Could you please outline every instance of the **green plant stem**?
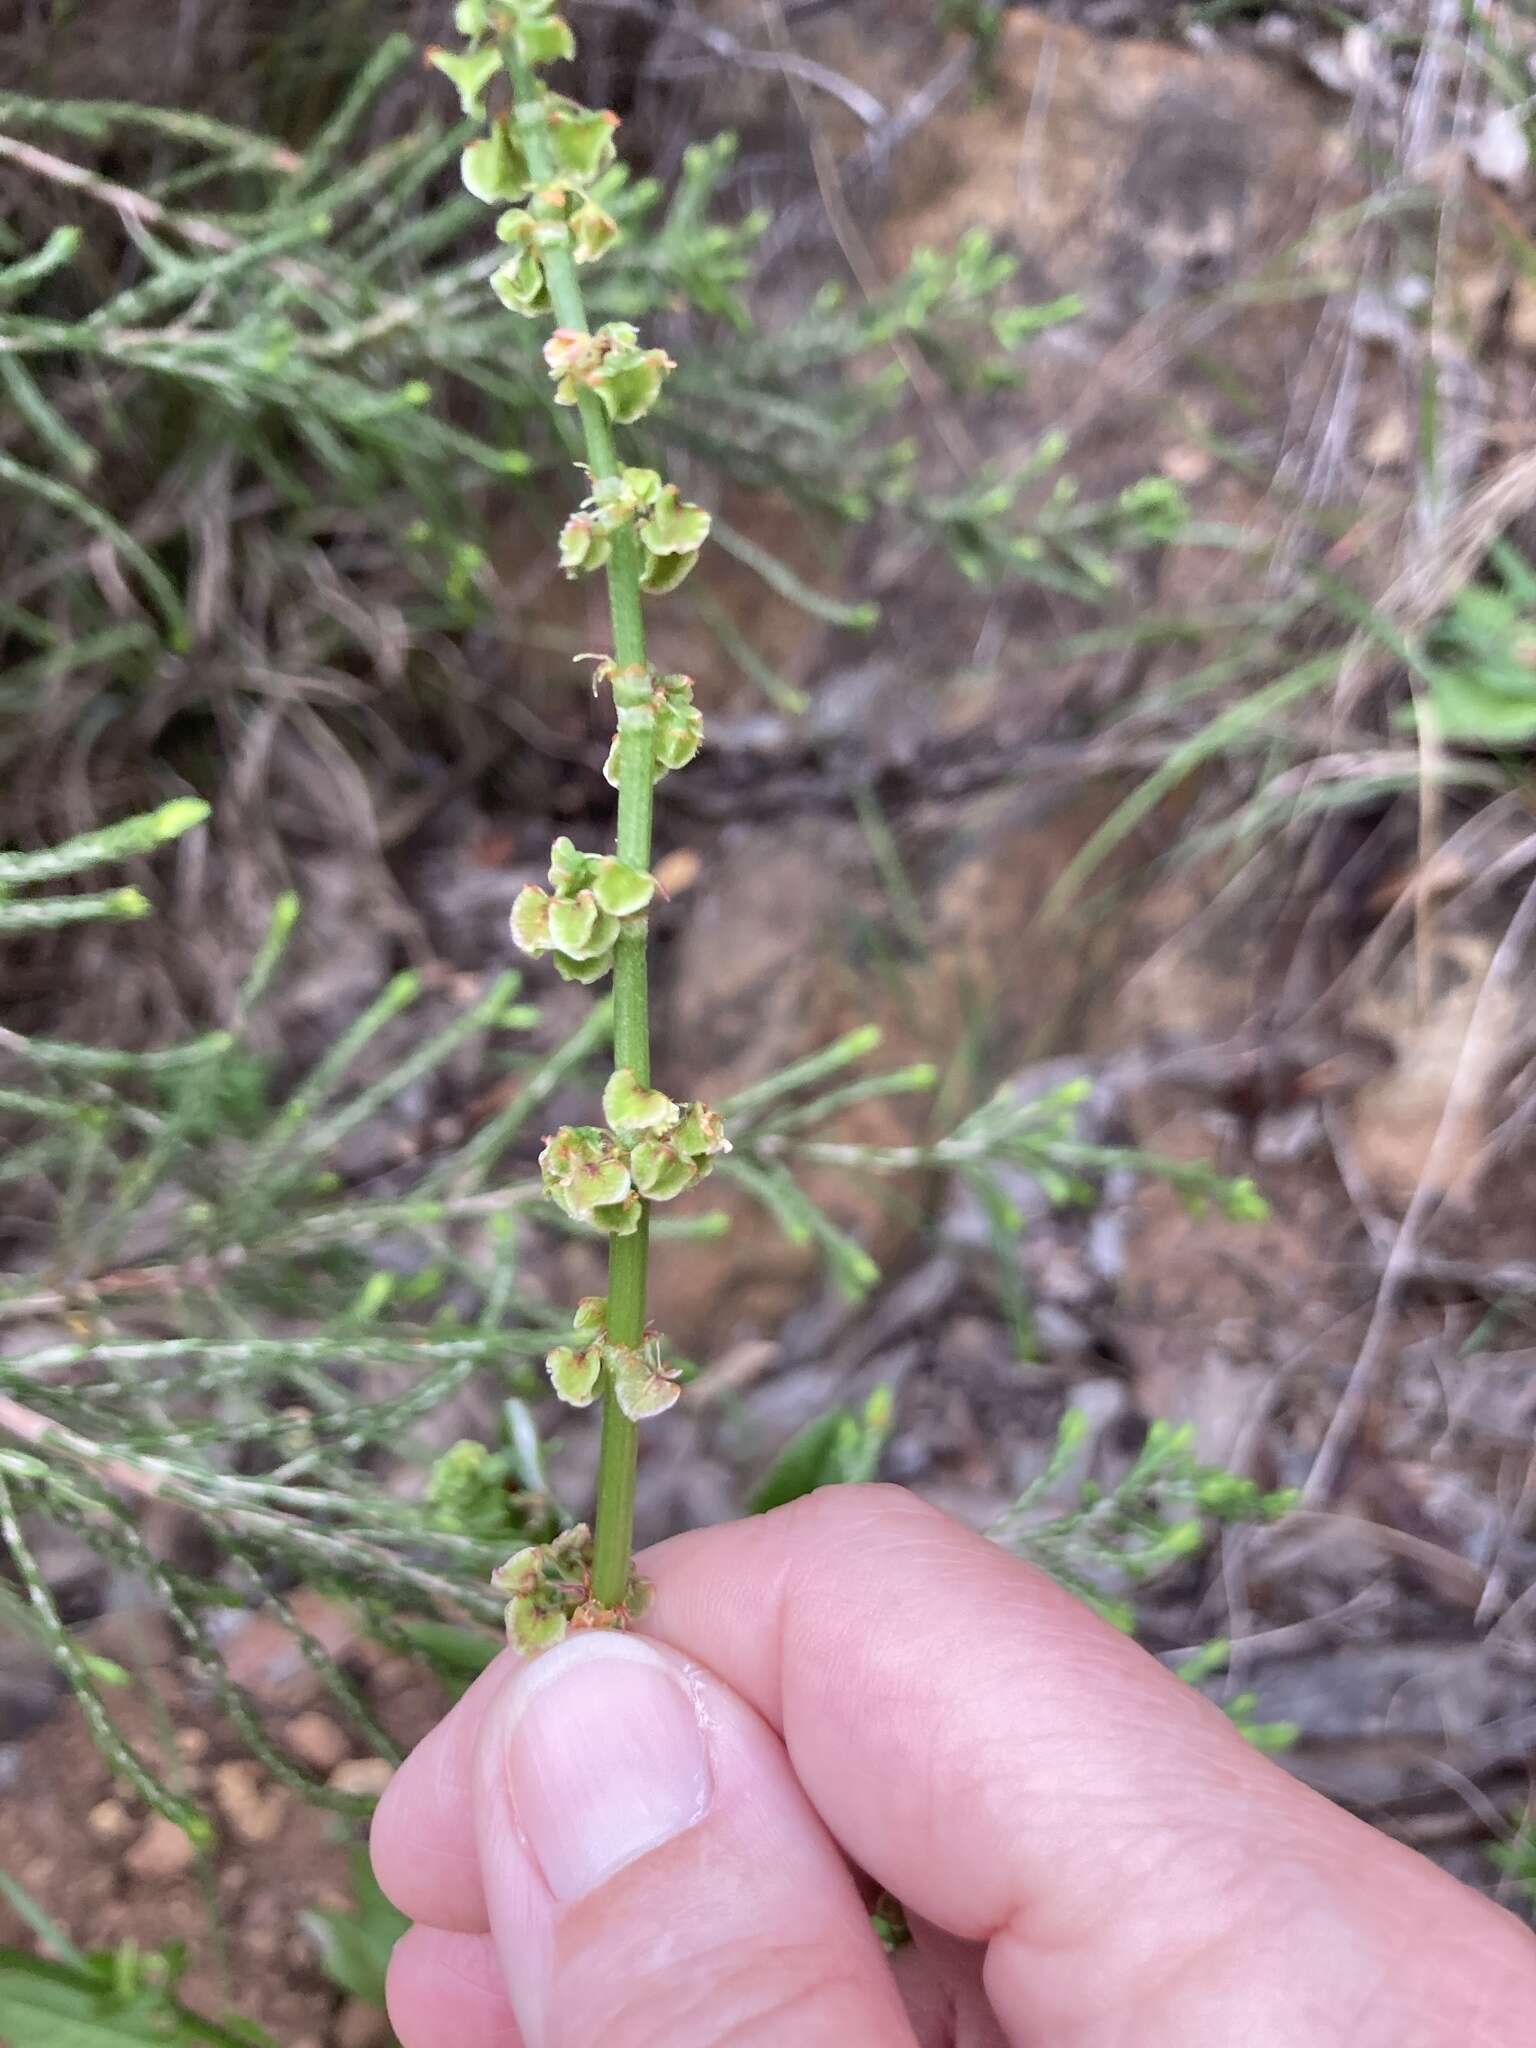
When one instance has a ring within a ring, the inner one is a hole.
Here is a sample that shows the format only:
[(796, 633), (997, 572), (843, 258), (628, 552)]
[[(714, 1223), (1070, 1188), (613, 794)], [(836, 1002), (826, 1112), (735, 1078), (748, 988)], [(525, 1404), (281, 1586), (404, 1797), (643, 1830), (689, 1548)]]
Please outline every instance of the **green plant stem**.
[[(638, 1431), (619, 1409), (611, 1384), (605, 1386), (594, 1532), (592, 1591), (599, 1604), (617, 1608), (626, 1598), (631, 1560)], [(629, 1069), (644, 1086), (650, 1083), (650, 1057), (646, 933), (643, 921), (620, 936), (614, 957), (614, 1067)], [(643, 872), (650, 868), (654, 741), (650, 731), (623, 729), (619, 740), (617, 853), (622, 862)], [(648, 1213), (634, 1234), (611, 1240), (607, 1328), (613, 1344), (633, 1349), (642, 1343), (646, 1318), (649, 1224)], [(606, 571), (615, 660), (620, 667), (647, 665), (641, 595), (639, 543), (632, 531), (615, 534)], [(530, 169), (541, 183), (553, 183), (559, 175), (542, 117), (543, 90), (532, 71), (509, 46), (502, 51), (515, 97), (514, 117)], [(576, 332), (590, 332), (583, 296), (570, 251), (554, 247), (543, 252), (545, 275), (558, 322)], [(592, 480), (615, 476), (620, 468), (608, 415), (595, 393), (580, 391), (578, 407)]]

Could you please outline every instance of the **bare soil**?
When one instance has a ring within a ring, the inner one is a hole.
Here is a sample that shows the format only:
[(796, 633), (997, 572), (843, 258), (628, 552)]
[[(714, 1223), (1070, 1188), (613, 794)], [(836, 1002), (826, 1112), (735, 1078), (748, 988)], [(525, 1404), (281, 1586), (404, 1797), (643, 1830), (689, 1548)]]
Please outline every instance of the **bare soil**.
[[(216, 1847), (199, 1855), (179, 1828), (153, 1815), (107, 1768), (77, 1714), (62, 1707), (18, 1745), (0, 1749), (8, 1779), (0, 1812), (0, 1863), (82, 1947), (112, 1947), (130, 1938), (151, 1949), (183, 1941), (190, 1957), (182, 1994), (195, 2009), (214, 2015), (234, 2012), (264, 2024), (286, 2048), (375, 2048), (391, 2038), (382, 2014), (347, 1997), (326, 1977), (299, 1916), (307, 1909), (352, 1909), (349, 1860), (362, 1828), (305, 1802), (250, 1759), (238, 1732), (214, 1707), (196, 1673), (178, 1656), (164, 1621), (143, 1611), (111, 1615), (83, 1634), (84, 1644), (133, 1673), (133, 1685), (111, 1695), (124, 1735), (167, 1781), (213, 1814), (219, 1832)], [(341, 1717), (284, 1632), (256, 1617), (230, 1643), (230, 1657), (274, 1747), (334, 1789), (377, 1794), (390, 1768), (349, 1738)], [(431, 1677), (358, 1636), (341, 1612), (309, 1601), (305, 1620), (328, 1633), (339, 1661), (390, 1738), (408, 1749), (442, 1713), (446, 1699)], [(0, 1905), (0, 1941), (30, 1946), (31, 1935), (14, 1913)]]

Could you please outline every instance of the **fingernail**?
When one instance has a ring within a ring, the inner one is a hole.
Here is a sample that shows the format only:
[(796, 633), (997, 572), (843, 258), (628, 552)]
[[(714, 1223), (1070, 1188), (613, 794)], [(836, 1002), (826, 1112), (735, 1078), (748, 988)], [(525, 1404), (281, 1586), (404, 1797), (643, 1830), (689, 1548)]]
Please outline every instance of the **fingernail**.
[(674, 1667), (642, 1639), (606, 1630), (572, 1637), (528, 1665), (512, 1689), (506, 1744), (506, 1777), (516, 1819), (554, 1897), (564, 1903), (584, 1897), (632, 1861), (665, 1843), (703, 1818), (711, 1802), (712, 1788), (705, 1739), (693, 1699)]

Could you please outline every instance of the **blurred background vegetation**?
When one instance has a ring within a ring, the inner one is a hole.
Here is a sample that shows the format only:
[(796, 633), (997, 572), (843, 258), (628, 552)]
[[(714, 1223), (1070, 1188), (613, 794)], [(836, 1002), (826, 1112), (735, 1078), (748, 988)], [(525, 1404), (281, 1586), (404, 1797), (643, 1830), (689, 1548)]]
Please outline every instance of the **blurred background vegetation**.
[[(915, 1487), (1056, 1573), (1320, 1787), (1516, 1905), (1536, 1898), (1529, 1822), (1536, 1558), (1532, 737), (1536, 737), (1536, 188), (1530, 164), (1536, 33), (1514, 5), (949, 5), (930, 0), (573, 0), (582, 96), (621, 113), (626, 167), (605, 195), (627, 238), (600, 276), (601, 316), (638, 320), (682, 365), (634, 448), (713, 510), (718, 546), (661, 621), (657, 658), (696, 676), (709, 747), (660, 812), (660, 1077), (727, 1108), (738, 1151), (659, 1245), (658, 1310), (690, 1361), (688, 1396), (648, 1441), (639, 1512), (646, 1539), (876, 1473)], [(602, 625), (553, 564), (573, 453), (528, 329), (490, 297), (482, 213), (459, 187), (453, 102), (419, 61), (443, 25), (430, 5), (23, 0), (0, 36), (0, 903), (0, 1540), (0, 2032), (10, 2042), (163, 2038), (368, 2048), (395, 1919), (348, 1859), (388, 1768), (495, 1646), (489, 1567), (586, 1508), (595, 1433), (547, 1398), (538, 1360), (597, 1267), (537, 1198), (541, 1133), (589, 1102), (605, 1021), (583, 992), (510, 971), (506, 910), (557, 832), (610, 829), (600, 721), (573, 655)]]

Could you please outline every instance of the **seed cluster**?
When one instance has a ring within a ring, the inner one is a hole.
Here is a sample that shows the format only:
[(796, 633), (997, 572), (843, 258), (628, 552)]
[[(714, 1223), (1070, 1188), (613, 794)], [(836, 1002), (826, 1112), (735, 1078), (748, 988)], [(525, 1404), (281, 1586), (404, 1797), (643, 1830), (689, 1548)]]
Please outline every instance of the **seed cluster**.
[[(594, 656), (594, 686), (611, 691), (617, 723), (604, 774), (620, 795), (618, 852), (585, 853), (563, 836), (551, 848), (549, 888), (523, 887), (510, 913), (513, 942), (579, 984), (615, 976), (616, 1062), (603, 1096), (604, 1125), (565, 1126), (547, 1139), (540, 1160), (545, 1195), (572, 1223), (604, 1233), (610, 1241), (610, 1296), (586, 1298), (573, 1315), (573, 1340), (552, 1349), (546, 1365), (558, 1396), (578, 1408), (605, 1396), (605, 1460), (610, 1419), (622, 1430), (673, 1405), (680, 1388), (643, 1306), (647, 1208), (692, 1188), (729, 1147), (720, 1118), (702, 1102), (675, 1102), (649, 1084), (643, 960), (647, 917), (657, 884), (648, 870), (650, 787), (694, 758), (704, 735), (690, 677), (657, 672), (644, 657), (639, 600), (675, 590), (693, 569), (710, 531), (710, 515), (653, 468), (623, 465), (614, 450), (612, 431), (641, 421), (656, 406), (675, 363), (624, 320), (588, 330), (575, 270), (601, 262), (621, 233), (604, 199), (614, 196), (616, 116), (551, 92), (536, 72), (574, 55), (574, 36), (551, 0), (458, 0), (453, 16), (463, 47), (427, 53), (456, 88), (465, 115), (487, 125), (462, 153), (462, 180), (472, 196), (501, 210), (495, 232), (509, 252), (490, 277), (496, 296), (515, 313), (557, 321), (542, 350), (558, 404), (578, 408), (587, 442), (589, 492), (560, 532), (559, 561), (568, 576), (606, 572), (616, 640), (614, 656)], [(626, 1565), (633, 1468), (618, 1514), (624, 1550), (604, 1555), (603, 1500), (594, 1544), (584, 1528), (514, 1557), (495, 1581), (508, 1595), (508, 1635), (526, 1653), (558, 1641), (570, 1626), (625, 1625), (642, 1591)], [(487, 106), (502, 77), (512, 84), (510, 107)]]

